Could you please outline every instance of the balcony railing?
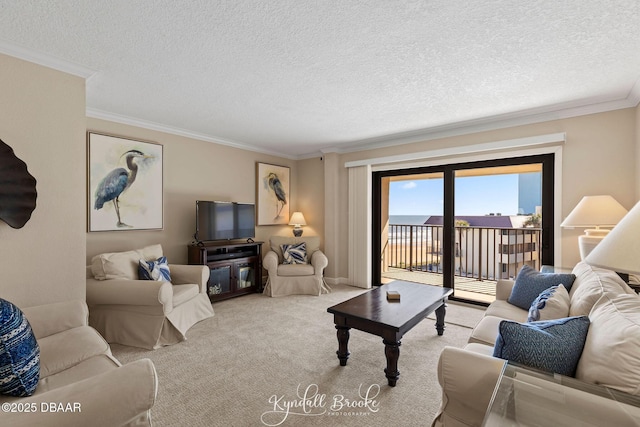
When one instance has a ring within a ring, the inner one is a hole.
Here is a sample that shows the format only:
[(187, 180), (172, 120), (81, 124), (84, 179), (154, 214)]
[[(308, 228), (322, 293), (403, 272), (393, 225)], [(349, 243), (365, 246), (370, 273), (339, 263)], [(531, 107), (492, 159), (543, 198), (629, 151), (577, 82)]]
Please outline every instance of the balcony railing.
[[(538, 270), (540, 265), (541, 228), (498, 228), (459, 226), (455, 228), (455, 276), (473, 278), (477, 280), (496, 280), (504, 278), (514, 278), (521, 267), (526, 264)], [(442, 251), (443, 227), (435, 225), (389, 225), (386, 245), (383, 239), (383, 273), (388, 266), (415, 271), (442, 273)]]

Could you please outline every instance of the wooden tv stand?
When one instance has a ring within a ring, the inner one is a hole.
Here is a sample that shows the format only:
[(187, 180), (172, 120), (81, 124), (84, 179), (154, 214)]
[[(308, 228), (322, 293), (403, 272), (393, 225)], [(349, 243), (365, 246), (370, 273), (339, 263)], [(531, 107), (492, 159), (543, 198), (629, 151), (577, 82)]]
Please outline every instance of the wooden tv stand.
[(234, 243), (202, 242), (202, 243), (188, 245), (188, 264), (206, 265), (210, 271), (209, 279), (207, 283), (207, 292), (209, 299), (213, 302), (262, 290), (262, 260), (261, 251), (263, 242), (246, 242)]

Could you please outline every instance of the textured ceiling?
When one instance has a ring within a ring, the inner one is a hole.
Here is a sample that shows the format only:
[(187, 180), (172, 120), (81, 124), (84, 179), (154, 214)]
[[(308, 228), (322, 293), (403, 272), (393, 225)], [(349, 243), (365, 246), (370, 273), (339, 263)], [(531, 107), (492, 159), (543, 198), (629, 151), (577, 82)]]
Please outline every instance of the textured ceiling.
[(502, 125), (564, 114), (636, 105), (640, 97), (640, 5), (637, 0), (496, 1), (424, 0), (307, 0), (221, 1), (199, 0), (61, 0), (46, 2), (35, 0), (0, 1), (0, 52), (36, 57), (42, 63), (76, 64), (94, 72), (87, 82), (87, 114), (203, 138), (209, 140), (297, 158), (322, 151), (345, 151), (426, 138), (448, 131)]

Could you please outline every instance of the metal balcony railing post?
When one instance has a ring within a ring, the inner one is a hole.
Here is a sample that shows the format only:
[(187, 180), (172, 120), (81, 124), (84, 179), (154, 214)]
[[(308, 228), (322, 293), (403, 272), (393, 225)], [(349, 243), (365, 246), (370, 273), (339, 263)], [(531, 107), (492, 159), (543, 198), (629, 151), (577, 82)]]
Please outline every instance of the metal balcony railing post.
[(478, 269), (478, 278), (482, 283), (482, 257), (483, 251), (481, 250), (482, 246), (482, 239), (483, 229), (479, 229), (479, 239)]
[(409, 229), (409, 271), (413, 271), (413, 227), (415, 226), (410, 226)]

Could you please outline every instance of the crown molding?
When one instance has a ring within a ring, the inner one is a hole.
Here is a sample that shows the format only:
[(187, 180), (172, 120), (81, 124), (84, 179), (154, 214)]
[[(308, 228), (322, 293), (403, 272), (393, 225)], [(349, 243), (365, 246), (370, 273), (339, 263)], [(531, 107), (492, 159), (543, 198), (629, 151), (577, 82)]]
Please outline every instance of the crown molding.
[(635, 107), (640, 103), (640, 78), (631, 90), (626, 98), (613, 100), (601, 99), (591, 99), (589, 104), (585, 101), (559, 106), (551, 106), (460, 122), (439, 126), (360, 140), (341, 147), (329, 147), (322, 152), (336, 152), (341, 154), (369, 150), (450, 137), (550, 121)]
[(76, 63), (58, 58), (54, 56), (19, 46), (15, 44), (0, 40), (0, 53), (4, 54), (53, 69), (69, 74), (77, 76), (87, 80), (97, 73), (97, 71)]
[(87, 108), (87, 116), (182, 136), (228, 146), (249, 151), (261, 153), (294, 160), (300, 160), (322, 156), (328, 153), (342, 154), (397, 146), (412, 143), (520, 126), (581, 116), (637, 107), (640, 102), (640, 79), (638, 79), (626, 97), (621, 99), (591, 98), (588, 103), (584, 101), (544, 107), (449, 124), (445, 125), (359, 140), (344, 146), (330, 146), (314, 152), (297, 155), (291, 155), (264, 149), (248, 144), (190, 131), (96, 109)]
[(632, 106), (637, 106), (640, 102), (640, 78), (639, 78), (631, 89), (627, 97), (628, 101), (634, 105)]
[(185, 137), (235, 148), (295, 160), (299, 157), (263, 149), (259, 147), (254, 146), (235, 141), (195, 132), (180, 128), (165, 125), (128, 116), (91, 108), (86, 108), (86, 116), (89, 117), (147, 129), (166, 133)]
[(565, 143), (566, 139), (566, 134), (562, 132), (560, 133), (538, 135), (513, 139), (488, 142), (462, 146), (447, 147), (440, 149), (434, 149), (421, 152), (415, 152), (404, 154), (346, 162), (344, 166), (348, 168), (369, 165), (377, 165), (397, 163), (426, 159), (432, 159), (463, 155), (484, 153), (508, 149), (519, 149), (532, 148), (551, 145), (561, 145)]

